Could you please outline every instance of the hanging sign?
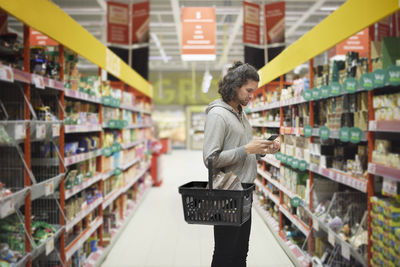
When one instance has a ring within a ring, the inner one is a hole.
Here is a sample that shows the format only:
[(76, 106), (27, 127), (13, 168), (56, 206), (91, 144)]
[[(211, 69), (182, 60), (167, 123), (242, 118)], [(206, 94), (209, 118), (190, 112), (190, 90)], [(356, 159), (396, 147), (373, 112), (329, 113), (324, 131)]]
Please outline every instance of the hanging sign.
[(297, 159), (295, 157), (292, 161), (292, 168), (296, 169), (299, 168), (299, 162), (301, 162)]
[(373, 72), (373, 78), (374, 88), (384, 87), (386, 84), (388, 79), (386, 71), (382, 69), (378, 69)]
[(347, 78), (344, 82), (344, 88), (346, 92), (351, 93), (355, 93), (358, 89), (358, 82), (355, 78), (349, 77), (351, 78)]
[(350, 142), (355, 144), (360, 142), (362, 138), (363, 134), (362, 130), (361, 129), (356, 127), (352, 127), (351, 129), (350, 127)]
[(313, 134), (313, 129), (310, 125), (306, 125), (303, 129), (303, 133), (305, 137), (311, 137)]
[(366, 73), (361, 77), (360, 82), (361, 88), (365, 89), (366, 90), (370, 90), (374, 89), (373, 76), (373, 74), (371, 73)]
[(299, 170), (304, 171), (308, 169), (308, 163), (304, 160), (303, 160), (299, 162)]
[(337, 50), (337, 55), (346, 55), (348, 51), (349, 52), (357, 52), (359, 53), (361, 57), (366, 57), (368, 56), (369, 48), (369, 27), (358, 33), (350, 37), (341, 43), (336, 46)]
[(150, 3), (151, 2), (147, 1), (146, 2), (142, 2), (133, 4), (132, 7), (132, 43), (147, 43), (149, 40), (149, 34), (150, 12)]
[(328, 127), (324, 126), (323, 126), (319, 128), (319, 135), (322, 140), (324, 140), (329, 139), (330, 135), (330, 129)]
[(293, 161), (293, 157), (291, 156), (287, 156), (287, 160), (286, 163), (290, 166), (291, 166)]
[(296, 196), (292, 198), (291, 201), (291, 206), (295, 208), (299, 207), (302, 203), (302, 200), (297, 196)]
[(260, 45), (260, 5), (253, 3), (244, 1), (243, 4), (243, 43)]
[(264, 5), (265, 22), (266, 28), (267, 44), (278, 43), (285, 43), (285, 2), (277, 2), (273, 3)]
[(395, 86), (400, 85), (400, 66), (392, 66), (387, 69), (388, 79), (389, 84)]
[(314, 88), (311, 90), (312, 94), (312, 98), (315, 100), (319, 100), (321, 98), (320, 89), (315, 87), (316, 88)]
[(181, 7), (182, 29), (182, 45), (181, 56), (183, 61), (212, 61), (216, 59), (216, 15), (215, 8), (209, 7)]
[(129, 5), (127, 4), (107, 1), (107, 43), (123, 44), (128, 45), (129, 43)]
[(341, 84), (337, 82), (333, 82), (330, 86), (330, 96), (339, 96), (342, 92), (342, 88)]
[(288, 158), (286, 154), (282, 154), (281, 159), (282, 163), (285, 163), (286, 165)]
[(307, 89), (305, 91), (304, 89), (302, 95), (305, 100), (308, 101), (312, 100), (312, 94), (311, 90)]
[(58, 46), (58, 43), (52, 39), (43, 34), (38, 31), (34, 30), (35, 29), (30, 28), (30, 33), (29, 38), (30, 46)]
[(346, 127), (342, 127), (339, 131), (339, 137), (340, 141), (344, 142), (348, 142), (350, 139), (350, 128)]
[(321, 97), (324, 98), (328, 98), (330, 95), (330, 90), (329, 86), (323, 85), (322, 87), (321, 85), (320, 91)]

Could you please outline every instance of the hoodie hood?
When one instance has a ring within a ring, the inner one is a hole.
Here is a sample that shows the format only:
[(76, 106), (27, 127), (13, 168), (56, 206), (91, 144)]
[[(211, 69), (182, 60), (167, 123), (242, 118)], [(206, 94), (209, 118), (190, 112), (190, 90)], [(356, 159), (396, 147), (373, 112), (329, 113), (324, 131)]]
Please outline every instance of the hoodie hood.
[[(221, 99), (217, 99), (209, 104), (205, 111), (207, 115), (213, 108), (217, 107), (221, 107), (224, 108), (228, 110), (234, 114), (241, 120), (242, 112), (238, 113), (234, 108)], [(239, 107), (240, 111), (242, 108), (240, 105)]]

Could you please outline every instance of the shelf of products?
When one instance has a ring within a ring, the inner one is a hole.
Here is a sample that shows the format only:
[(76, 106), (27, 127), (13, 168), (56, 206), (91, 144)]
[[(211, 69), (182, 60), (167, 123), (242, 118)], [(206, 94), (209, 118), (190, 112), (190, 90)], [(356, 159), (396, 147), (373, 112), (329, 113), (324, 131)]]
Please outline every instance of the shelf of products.
[[(106, 217), (103, 213), (108, 207), (102, 208), (105, 201), (103, 190), (107, 185), (109, 190), (120, 190), (115, 202), (120, 202), (125, 195), (132, 194), (133, 188), (141, 188), (144, 179), (149, 186), (151, 180), (145, 175), (150, 167), (151, 158), (148, 143), (153, 137), (151, 112), (152, 102), (149, 84), (140, 77), (135, 74), (137, 82), (135, 88), (121, 82), (102, 81), (100, 76), (89, 76), (80, 74), (78, 68), (79, 55), (64, 46), (32, 46), (15, 35), (15, 45), (29, 57), (5, 58), (0, 54), (0, 103), (2, 107), (0, 114), (0, 201), (1, 254), (6, 258), (0, 257), (3, 264), (15, 266), (70, 266), (75, 264), (75, 256), (77, 252), (85, 250), (89, 247), (95, 251), (95, 243), (107, 248), (102, 236), (102, 225)], [(0, 5), (2, 10), (7, 10), (9, 2), (3, 1)], [(119, 184), (107, 184), (118, 175)], [(110, 133), (116, 136), (109, 144), (107, 138)], [(129, 206), (120, 206), (120, 212), (125, 213)], [(122, 127), (109, 127), (111, 123), (118, 124), (122, 122)], [(128, 125), (134, 125), (136, 129), (121, 129)], [(1, 41), (0, 46), (1, 52), (5, 43)], [(105, 150), (110, 151), (110, 155), (105, 156)], [(29, 31), (29, 26), (23, 25), (25, 30)], [(113, 147), (113, 143), (124, 144)], [(29, 214), (29, 218), (25, 218), (25, 214)]]

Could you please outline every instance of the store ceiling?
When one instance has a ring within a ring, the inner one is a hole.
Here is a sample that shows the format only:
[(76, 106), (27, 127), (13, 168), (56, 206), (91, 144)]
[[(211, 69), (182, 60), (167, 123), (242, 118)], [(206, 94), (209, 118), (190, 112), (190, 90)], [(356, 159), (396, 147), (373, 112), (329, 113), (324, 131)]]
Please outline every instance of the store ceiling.
[[(242, 0), (211, 0), (207, 1), (197, 0), (150, 0), (150, 62), (149, 67), (151, 71), (188, 71), (194, 68), (199, 71), (210, 70), (221, 70), (223, 65), (234, 60), (243, 60), (244, 54), (242, 39)], [(179, 11), (182, 6), (211, 6), (216, 8), (217, 32), (217, 56), (215, 62), (182, 62), (180, 55), (180, 32), (178, 24), (180, 17)], [(288, 46), (320, 22), (346, 0), (286, 0), (286, 45)], [(106, 0), (52, 0), (67, 13), (97, 38), (105, 44), (106, 36)], [(20, 23), (14, 20), (9, 23), (11, 30), (22, 32), (22, 27)], [(84, 60), (80, 65), (82, 71), (97, 68)], [(275, 1), (263, 0), (258, 2), (270, 3)], [(155, 39), (160, 41), (161, 46), (157, 47)], [(235, 22), (240, 25), (235, 31)], [(161, 50), (163, 50), (165, 57), (162, 56)], [(129, 2), (128, 0), (121, 0), (121, 2)], [(141, 0), (136, 0), (131, 2), (141, 2)]]

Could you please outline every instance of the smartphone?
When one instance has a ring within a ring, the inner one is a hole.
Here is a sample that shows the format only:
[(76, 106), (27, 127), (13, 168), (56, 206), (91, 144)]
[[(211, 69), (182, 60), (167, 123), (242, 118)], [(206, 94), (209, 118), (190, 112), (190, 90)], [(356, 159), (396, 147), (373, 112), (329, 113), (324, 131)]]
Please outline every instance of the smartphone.
[(279, 137), (279, 135), (275, 134), (271, 135), (268, 139), (265, 140), (272, 141)]

